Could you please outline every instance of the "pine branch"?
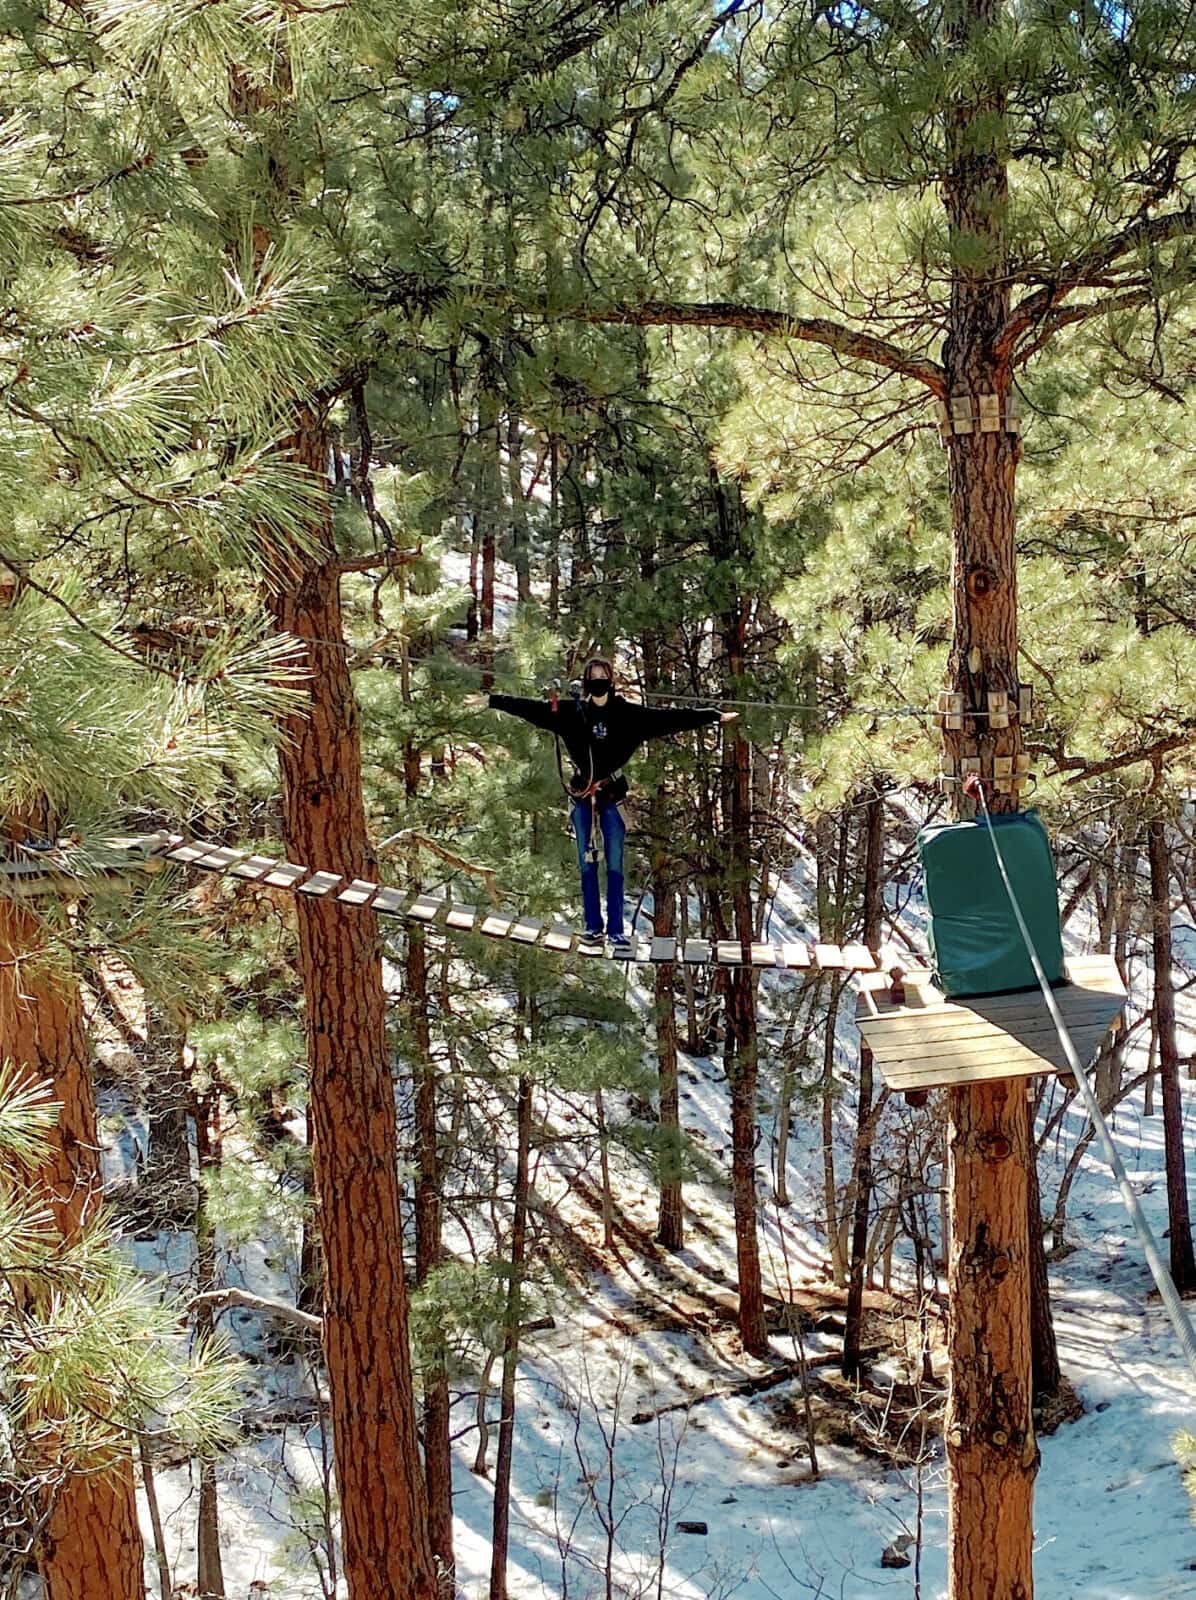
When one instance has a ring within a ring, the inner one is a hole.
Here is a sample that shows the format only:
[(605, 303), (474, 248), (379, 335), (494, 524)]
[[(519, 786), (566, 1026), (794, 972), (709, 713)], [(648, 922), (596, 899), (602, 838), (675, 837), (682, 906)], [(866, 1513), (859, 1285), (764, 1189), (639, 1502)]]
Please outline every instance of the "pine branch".
[(1136, 309), (1151, 302), (1154, 297), (1152, 290), (1141, 289), (1131, 293), (1109, 295), (1082, 305), (1061, 306), (1043, 316), (1034, 329), (1034, 338), (1013, 357), (1012, 365), (1016, 368), (1022, 367), (1060, 331), (1065, 327), (1079, 324), (1096, 317), (1108, 315), (1124, 310)]
[(995, 342), (998, 355), (1008, 355), (1022, 336), (1040, 326), (1068, 295), (1077, 289), (1091, 286), (1114, 264), (1135, 251), (1154, 248), (1196, 232), (1196, 202), (1178, 211), (1142, 218), (1060, 269), (1047, 284), (1022, 300), (1011, 312)]
[(1055, 759), (1055, 773), (1072, 773), (1064, 782), (1069, 786), (1144, 762), (1155, 762), (1170, 753), (1196, 745), (1196, 727), (1163, 736), (1149, 744), (1094, 762), (1078, 757), (1065, 756), (1060, 745), (1053, 749), (1042, 745), (1029, 745), (1030, 750), (1050, 755)]
[(589, 323), (652, 326), (728, 327), (817, 344), (848, 359), (877, 367), (919, 381), (938, 398), (946, 397), (946, 374), (941, 364), (875, 336), (823, 318), (800, 317), (772, 309), (727, 302), (691, 303), (645, 301), (640, 304), (579, 311), (571, 314)]
[(51, 194), (36, 194), (21, 196), (0, 196), (0, 207), (15, 208), (37, 205), (66, 205), (93, 194), (104, 188), (153, 165), (156, 159), (154, 151), (149, 151), (114, 172), (104, 175), (93, 182), (67, 191)]
[(415, 565), (423, 556), (422, 543), (413, 550), (407, 551), (392, 550), (377, 552), (361, 556), (344, 558), (334, 563), (340, 574), (374, 572), (381, 570), (390, 571), (401, 566)]

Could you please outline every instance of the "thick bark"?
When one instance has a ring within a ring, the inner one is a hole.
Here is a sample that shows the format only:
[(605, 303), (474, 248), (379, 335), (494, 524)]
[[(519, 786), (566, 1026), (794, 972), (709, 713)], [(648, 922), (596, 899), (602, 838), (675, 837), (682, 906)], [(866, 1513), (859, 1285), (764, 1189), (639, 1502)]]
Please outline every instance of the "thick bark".
[[(850, 1266), (842, 1364), (843, 1376), (856, 1378), (860, 1371), (860, 1351), (869, 1219), (872, 1196), (872, 1138), (873, 1063), (871, 1050), (861, 1041), (855, 1153), (854, 1200)], [(883, 861), (884, 827), (883, 798), (879, 789), (875, 789), (866, 804), (863, 883), (863, 941), (870, 950), (880, 948), (883, 913)]]
[[(951, 1600), (1029, 1600), (1032, 1595), (1032, 1497), (1038, 1457), (1032, 1426), (1027, 1164), (1032, 1158), (1022, 1079), (948, 1091), (952, 1236), (950, 1256), (950, 1392), (946, 1433), (948, 1465), (948, 1581)], [(971, 57), (963, 87), (947, 111), (944, 195), (954, 265), (945, 364), (948, 395), (971, 399), (996, 393), (1003, 417), (1013, 381), (1008, 359), (996, 355), (998, 337), (1009, 315), (1005, 96), (998, 83), (985, 83), (977, 59), (1001, 18), (1001, 0), (948, 0), (946, 26), (951, 54)], [(1022, 734), (1015, 715), (1007, 728), (993, 728), (987, 716), (987, 692), (1005, 690), (1016, 707), (1018, 682), (1015, 497), (1019, 436), (1002, 428), (950, 435), (949, 476), (953, 535), (950, 688), (964, 695), (964, 729), (944, 734), (952, 756), (977, 755), (993, 811), (1015, 809), (1017, 797), (991, 788), (997, 755), (1017, 758)]]
[(509, 1543), (510, 1500), (515, 1421), (515, 1386), (519, 1357), (523, 1275), (526, 1256), (533, 1087), (529, 1078), (521, 1077), (518, 1081), (516, 1171), (501, 1385), (501, 1402), (498, 1445), (496, 1459), (489, 1600), (507, 1600), (507, 1566)]
[[(49, 1079), (62, 1110), (48, 1137), (49, 1152), (35, 1180), (45, 1190), (59, 1233), (72, 1239), (99, 1207), (101, 1183), (95, 1108), (83, 1014), (77, 986), (72, 976), (54, 975), (39, 967), (37, 955), (45, 940), (36, 916), (15, 901), (0, 902), (0, 1060), (12, 1062), (35, 1080)], [(37, 1554), (47, 1600), (141, 1600), (144, 1594), (143, 1545), (137, 1518), (132, 1453), (120, 1449), (71, 1476), (54, 1492), (53, 1504)]]
[[(325, 1267), (324, 1341), (329, 1381), (346, 1578), (352, 1600), (431, 1600), (437, 1591), (415, 1417), (396, 1154), (396, 1112), (385, 1024), (385, 1000), (377, 919), (368, 910), (348, 914), (335, 901), (299, 896), (297, 912), (315, 1148), (314, 1165)], [(337, 563), (329, 519), (314, 533), (318, 553), (292, 556), (271, 602), (279, 631), (322, 642), (307, 653), (306, 704), (285, 721), (279, 755), (285, 844), (289, 856), (353, 876), (375, 879), (362, 798), (360, 735), (346, 652), (326, 643), (343, 637)], [(322, 419), (304, 412), (287, 452), (320, 480), (326, 458), (326, 434)]]
[(1179, 1076), (1173, 972), (1171, 885), (1171, 863), (1164, 816), (1155, 812), (1148, 821), (1148, 849), (1151, 883), (1154, 984), (1153, 1020), (1158, 1050), (1158, 1067), (1162, 1096), (1169, 1227), (1170, 1271), (1177, 1288), (1184, 1294), (1196, 1288), (1196, 1259), (1194, 1255), (1184, 1153), (1183, 1110)]
[(949, 1593), (956, 1600), (982, 1595), (997, 1600), (1028, 1600), (1033, 1592), (1031, 1536), (1033, 1485), (1039, 1459), (1031, 1415), (1029, 1299), (1026, 1237), (1028, 1145), (1023, 1082), (1018, 1080), (948, 1090), (952, 1176), (952, 1244), (949, 1283), (951, 1310), (949, 1334), (950, 1390), (947, 1421)]

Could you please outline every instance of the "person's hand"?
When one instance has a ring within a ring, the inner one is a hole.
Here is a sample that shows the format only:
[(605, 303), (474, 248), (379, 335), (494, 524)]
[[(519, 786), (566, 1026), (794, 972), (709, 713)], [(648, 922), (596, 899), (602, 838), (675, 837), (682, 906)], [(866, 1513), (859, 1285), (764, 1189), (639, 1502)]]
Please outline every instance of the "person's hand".
[(731, 722), (738, 719), (739, 715), (738, 711), (727, 711), (720, 714), (720, 722), (724, 724)]
[(484, 691), (466, 694), (461, 702), (464, 708), (471, 710), (488, 709), (488, 694)]

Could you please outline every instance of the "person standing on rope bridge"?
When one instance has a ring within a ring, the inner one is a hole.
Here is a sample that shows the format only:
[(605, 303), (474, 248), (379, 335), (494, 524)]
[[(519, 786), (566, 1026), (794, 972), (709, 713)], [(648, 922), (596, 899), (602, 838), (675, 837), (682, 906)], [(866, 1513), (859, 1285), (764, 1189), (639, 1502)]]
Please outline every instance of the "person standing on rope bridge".
[(571, 819), (578, 851), (584, 918), (584, 940), (593, 943), (604, 939), (598, 869), (598, 838), (601, 833), (606, 867), (607, 897), (606, 933), (614, 947), (627, 948), (631, 942), (624, 933), (624, 844), (626, 828), (620, 805), (629, 789), (621, 768), (645, 742), (736, 718), (737, 712), (720, 712), (717, 708), (683, 709), (652, 709), (618, 695), (611, 660), (597, 655), (586, 662), (581, 683), (567, 701), (554, 692), (547, 701), (491, 693), (488, 705), (554, 734), (565, 747), (575, 770), (566, 785), (571, 804)]

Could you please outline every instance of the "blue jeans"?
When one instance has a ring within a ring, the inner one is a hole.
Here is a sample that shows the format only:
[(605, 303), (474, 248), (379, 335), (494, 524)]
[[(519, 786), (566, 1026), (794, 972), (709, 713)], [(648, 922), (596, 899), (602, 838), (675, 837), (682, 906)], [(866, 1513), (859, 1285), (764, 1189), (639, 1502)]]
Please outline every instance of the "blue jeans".
[(571, 816), (578, 852), (585, 927), (588, 932), (600, 932), (602, 928), (598, 865), (596, 860), (586, 860), (595, 808), (603, 839), (607, 884), (607, 933), (622, 936), (624, 915), (624, 846), (626, 827), (617, 803), (604, 802), (599, 798), (596, 804), (590, 799), (572, 802)]

